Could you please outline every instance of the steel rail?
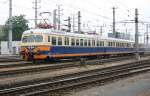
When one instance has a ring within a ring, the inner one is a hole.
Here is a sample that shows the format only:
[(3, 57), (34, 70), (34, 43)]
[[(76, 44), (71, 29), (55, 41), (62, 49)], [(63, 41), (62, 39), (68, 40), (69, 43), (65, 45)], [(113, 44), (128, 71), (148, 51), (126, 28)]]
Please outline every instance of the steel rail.
[[(80, 80), (84, 81), (84, 84), (86, 80), (89, 82), (91, 78), (93, 83), (93, 79), (95, 80), (97, 77), (98, 79), (97, 75), (98, 77), (99, 75), (99, 79), (103, 79), (103, 77), (108, 78), (107, 75), (111, 76), (118, 74), (122, 74), (122, 72), (124, 73), (129, 72), (136, 69), (139, 69), (147, 67), (149, 68), (150, 65), (148, 63), (150, 62), (148, 62), (144, 61), (146, 62), (142, 62), (132, 65), (128, 64), (128, 67), (126, 64), (124, 67), (116, 66), (117, 67), (117, 71), (115, 67), (113, 68), (108, 68), (110, 69), (106, 71), (106, 70), (102, 72), (102, 71), (101, 69), (98, 73), (98, 69), (97, 72), (93, 73), (90, 73), (90, 72), (83, 75), (83, 74), (80, 76), (74, 75), (74, 77), (70, 77), (63, 79), (57, 80), (59, 81), (49, 82), (45, 82), (37, 84), (30, 85), (18, 87), (5, 89), (4, 90), (0, 90), (0, 94), (2, 94), (14, 92), (21, 90), (30, 89), (31, 92), (31, 89), (37, 90), (44, 86), (45, 88), (45, 86), (49, 86), (50, 87), (48, 88), (52, 90), (47, 90), (48, 91), (52, 91), (64, 88), (64, 87), (68, 87), (69, 86), (69, 87), (73, 86), (78, 85), (78, 83), (74, 84), (70, 83), (73, 82), (75, 82)], [(25, 95), (31, 95), (32, 91), (31, 93), (29, 91), (29, 93)], [(38, 92), (32, 92), (38, 94), (39, 92), (38, 90)], [(41, 91), (40, 92), (45, 92), (45, 90), (43, 91)], [(61, 85), (66, 84), (63, 86)], [(68, 84), (70, 85), (66, 85), (67, 84)], [(71, 76), (73, 76), (72, 74)], [(43, 87), (42, 89), (44, 89)], [(60, 85), (62, 86), (59, 86)]]
[[(44, 89), (40, 90), (36, 90), (40, 88), (38, 88), (34, 89), (37, 91), (29, 92), (19, 95), (22, 96), (31, 96), (40, 95), (44, 93), (51, 92), (59, 90), (64, 89), (71, 87), (77, 86), (90, 83), (98, 81), (104, 81), (108, 80), (110, 81), (112, 79), (117, 79), (117, 78), (125, 76), (134, 74), (138, 73), (142, 72), (140, 73), (147, 71), (145, 72), (150, 71), (150, 65), (148, 66), (136, 68), (131, 70), (132, 69), (128, 70), (130, 69), (126, 70), (118, 71), (118, 73), (116, 72), (108, 74), (110, 73), (103, 73), (103, 76), (98, 74), (94, 76), (93, 74), (93, 76), (78, 78), (73, 78), (72, 81), (69, 82), (69, 80), (62, 82), (64, 81), (60, 82), (57, 83), (60, 83), (56, 85), (60, 85), (62, 86), (58, 86), (54, 85), (53, 88), (49, 87), (50, 88), (45, 89), (42, 87)], [(49, 86), (51, 85), (47, 85), (45, 86)], [(144, 68), (147, 67), (149, 68)], [(127, 72), (124, 72), (125, 71)]]
[[(41, 65), (35, 64), (31, 64), (30, 62), (26, 62), (22, 64), (17, 64), (13, 65), (13, 63), (10, 65), (6, 66), (8, 65), (6, 65), (2, 64), (6, 67), (7, 66), (7, 69), (9, 67), (16, 67), (15, 69), (11, 70), (12, 69), (8, 70), (3, 70), (2, 72), (0, 68), (0, 77), (8, 76), (6, 77), (11, 76), (18, 75), (18, 74), (33, 73), (39, 71), (43, 71), (55, 69), (67, 68), (72, 67), (77, 67), (83, 65), (87, 65), (94, 64), (92, 65), (97, 64), (101, 64), (105, 63), (118, 61), (125, 60), (130, 58), (132, 57), (119, 57), (117, 58), (103, 59), (99, 60), (95, 59), (97, 60), (88, 60), (83, 64), (82, 64), (78, 61), (70, 62), (66, 63), (54, 64), (56, 63), (52, 64), (45, 64)], [(24, 67), (25, 68), (20, 68), (20, 67)], [(1, 65), (0, 67), (2, 67)]]

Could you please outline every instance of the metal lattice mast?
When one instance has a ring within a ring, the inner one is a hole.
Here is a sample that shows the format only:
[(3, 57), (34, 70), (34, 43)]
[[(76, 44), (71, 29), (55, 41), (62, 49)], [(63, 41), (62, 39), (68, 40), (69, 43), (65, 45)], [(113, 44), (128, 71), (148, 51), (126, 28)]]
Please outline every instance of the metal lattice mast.
[(138, 9), (135, 9), (135, 59), (138, 60), (140, 59), (139, 50), (139, 38), (138, 25)]
[(8, 38), (9, 36), (8, 40), (9, 38), (8, 43), (9, 53), (12, 54), (12, 0), (9, 0), (9, 33)]

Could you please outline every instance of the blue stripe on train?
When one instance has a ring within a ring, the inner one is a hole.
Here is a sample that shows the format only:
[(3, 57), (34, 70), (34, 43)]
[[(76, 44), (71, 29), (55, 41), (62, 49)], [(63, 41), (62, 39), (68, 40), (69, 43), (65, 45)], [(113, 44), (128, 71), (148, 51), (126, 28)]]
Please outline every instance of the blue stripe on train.
[[(74, 54), (78, 53), (76, 54), (81, 53), (93, 53), (108, 52), (135, 52), (134, 49), (135, 48), (119, 48), (105, 47), (74, 47), (60, 46), (53, 46), (52, 48), (51, 46), (51, 50), (50, 54)], [(144, 48), (142, 48), (138, 51), (144, 52)]]
[[(105, 47), (73, 47), (59, 46), (52, 46), (50, 52), (51, 55), (58, 54), (71, 54), (86, 53), (93, 53), (108, 52), (135, 52), (134, 49), (135, 48), (119, 48)], [(48, 55), (49, 51), (41, 51), (41, 55), (42, 54)], [(139, 50), (140, 52), (144, 52), (144, 48), (140, 48)]]

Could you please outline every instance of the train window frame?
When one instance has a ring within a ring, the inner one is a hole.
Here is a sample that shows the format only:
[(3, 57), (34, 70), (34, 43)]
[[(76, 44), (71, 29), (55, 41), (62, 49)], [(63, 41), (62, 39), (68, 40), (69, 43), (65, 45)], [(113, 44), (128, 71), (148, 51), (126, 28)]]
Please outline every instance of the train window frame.
[(62, 46), (62, 41), (63, 41), (62, 37), (58, 37), (58, 41), (57, 39), (58, 43), (59, 44), (57, 45)]
[(65, 46), (69, 46), (69, 37), (65, 37), (64, 40), (64, 44)]
[(91, 47), (91, 39), (88, 39), (88, 46)]
[(83, 47), (84, 45), (84, 39), (80, 39), (80, 46)]
[(102, 46), (102, 41), (99, 41), (99, 44), (101, 48)]
[(88, 40), (86, 39), (84, 39), (84, 46), (87, 47), (88, 45)]
[[(31, 43), (35, 42), (34, 38), (35, 40), (35, 35), (29, 35), (28, 38), (32, 36), (33, 37), (27, 40), (29, 41), (26, 42)], [(31, 40), (32, 39), (32, 42)]]
[[(28, 43), (28, 36), (23, 36), (22, 41), (22, 43)], [(25, 41), (23, 40), (26, 39)], [(25, 39), (25, 37), (26, 37), (26, 38)]]
[(100, 45), (99, 40), (96, 40), (96, 44), (98, 48)]
[(48, 40), (46, 41), (51, 42), (51, 36), (48, 36)]
[(110, 47), (111, 43), (112, 42), (108, 42), (108, 47)]
[(115, 42), (113, 42), (113, 47), (115, 47)]
[(105, 46), (104, 41), (101, 41), (101, 46)]
[[(57, 37), (56, 36), (52, 36), (51, 41), (52, 39), (52, 45), (57, 45)], [(55, 43), (54, 40), (53, 39), (55, 39)]]
[(80, 46), (80, 40), (78, 39), (76, 39), (76, 46)]
[(92, 47), (95, 47), (95, 41), (96, 40), (92, 39)]
[(76, 44), (75, 45), (76, 41), (75, 43), (75, 38), (71, 38), (71, 46), (75, 46)]
[(43, 35), (35, 35), (34, 40), (34, 42), (38, 43), (43, 42), (43, 38), (44, 40)]

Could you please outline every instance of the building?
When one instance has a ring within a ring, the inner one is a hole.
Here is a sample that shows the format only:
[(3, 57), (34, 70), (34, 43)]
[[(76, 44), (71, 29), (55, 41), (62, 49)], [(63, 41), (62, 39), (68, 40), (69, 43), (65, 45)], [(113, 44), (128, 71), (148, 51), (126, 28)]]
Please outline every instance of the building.
[[(1, 41), (1, 51), (0, 49), (1, 55), (9, 55), (10, 54), (9, 51), (8, 45), (8, 41)], [(13, 41), (12, 44), (12, 49), (13, 53), (12, 51), (13, 55), (19, 55), (20, 47), (20, 41)]]

